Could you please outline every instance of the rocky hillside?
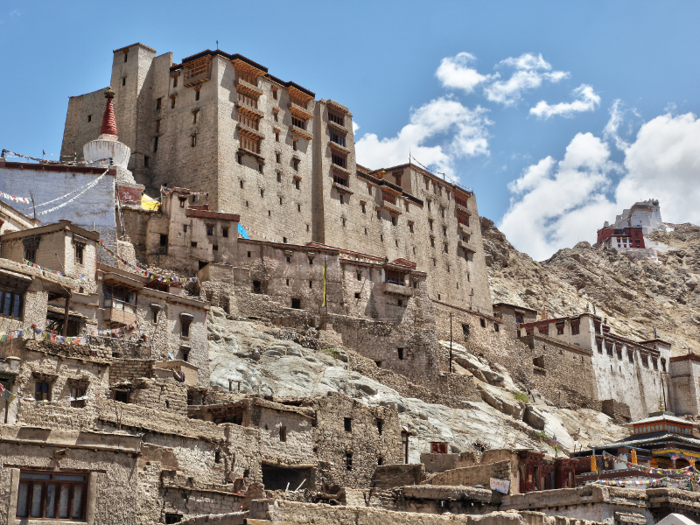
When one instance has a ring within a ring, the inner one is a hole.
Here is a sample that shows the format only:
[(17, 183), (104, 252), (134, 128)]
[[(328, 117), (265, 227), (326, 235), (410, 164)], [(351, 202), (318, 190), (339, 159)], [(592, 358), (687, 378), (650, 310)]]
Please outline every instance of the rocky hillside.
[(392, 406), (398, 410), (401, 424), (412, 432), (410, 452), (410, 462), (420, 462), (420, 453), (430, 451), (430, 441), (449, 441), (452, 452), (473, 452), (481, 447), (494, 448), (535, 448), (554, 455), (552, 437), (556, 436), (559, 449), (564, 452), (598, 443), (614, 441), (628, 435), (628, 431), (614, 424), (608, 416), (593, 410), (574, 410), (558, 408), (534, 392), (531, 399), (519, 392), (524, 388), (514, 383), (506, 370), (467, 353), (460, 345), (454, 345), (456, 372), (473, 377), (483, 401), (456, 403), (438, 397), (420, 386), (411, 384), (402, 376), (376, 367), (375, 363), (339, 346), (327, 349), (323, 333), (311, 333), (279, 328), (266, 324), (233, 318), (215, 306), (210, 313), (208, 325), (211, 378), (212, 385), (227, 391), (231, 379), (236, 392), (240, 381), (240, 393), (253, 393), (281, 398), (318, 397), (326, 395), (330, 391), (342, 393), (369, 405)]
[(515, 249), (489, 219), (481, 218), (481, 225), (493, 301), (521, 304), (545, 313), (550, 317), (564, 316), (595, 308), (599, 316), (606, 317), (617, 334), (631, 338), (652, 339), (654, 327), (659, 337), (673, 343), (673, 354), (700, 353), (700, 226), (684, 225), (669, 233), (652, 234), (652, 239), (668, 246), (666, 251), (658, 254), (658, 261), (649, 258), (639, 259), (621, 254), (613, 249), (596, 249), (586, 242), (559, 251), (546, 261), (538, 262)]

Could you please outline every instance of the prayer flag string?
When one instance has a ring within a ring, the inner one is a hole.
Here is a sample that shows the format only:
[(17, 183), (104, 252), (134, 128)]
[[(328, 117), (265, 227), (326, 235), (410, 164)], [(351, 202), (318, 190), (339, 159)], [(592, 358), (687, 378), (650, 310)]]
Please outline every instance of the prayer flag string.
[(86, 192), (90, 189), (96, 186), (104, 176), (108, 173), (109, 169), (108, 169), (98, 177), (98, 178), (91, 182), (79, 193), (74, 196), (70, 199), (52, 208), (40, 212), (36, 215), (42, 216), (49, 213), (64, 207), (75, 200)]
[(50, 269), (44, 267), (30, 261), (24, 259), (24, 264), (31, 267), (36, 268), (45, 272), (85, 282), (89, 280), (88, 276), (85, 274), (71, 274)]
[(109, 254), (123, 264), (129, 267), (141, 275), (158, 281), (167, 284), (176, 284), (196, 282), (198, 279), (197, 277), (181, 278), (174, 276), (166, 276), (143, 269), (136, 265), (135, 265), (124, 259), (105, 246), (104, 241), (100, 240), (97, 244)]
[(62, 165), (85, 165), (97, 163), (108, 162), (113, 163), (113, 158), (104, 158), (91, 161), (76, 161), (78, 160), (70, 161), (63, 161), (47, 160), (43, 158), (39, 158), (21, 154), (5, 149), (3, 149), (0, 157), (6, 158), (11, 157), (22, 158), (35, 161), (43, 164)]

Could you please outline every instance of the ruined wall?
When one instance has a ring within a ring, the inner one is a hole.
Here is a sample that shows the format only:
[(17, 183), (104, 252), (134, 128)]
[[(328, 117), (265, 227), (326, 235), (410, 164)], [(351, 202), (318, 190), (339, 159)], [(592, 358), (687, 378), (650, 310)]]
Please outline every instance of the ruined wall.
[(109, 381), (110, 385), (127, 381), (132, 381), (137, 378), (144, 377), (146, 378), (151, 377), (154, 360), (130, 359), (114, 359), (110, 367), (109, 374)]
[(160, 381), (155, 379), (150, 379), (140, 378), (133, 381), (130, 402), (134, 404), (144, 406), (152, 409), (170, 412), (183, 416), (187, 416), (187, 387), (181, 383), (177, 383), (173, 380)]
[[(86, 355), (72, 357), (49, 354), (52, 343), (43, 342), (37, 343), (31, 342), (29, 346), (35, 350), (25, 349), (22, 356), (22, 361), (19, 372), (15, 378), (13, 388), (15, 394), (32, 399), (36, 398), (36, 383), (40, 382), (49, 383), (48, 397), (51, 403), (35, 405), (32, 400), (18, 399), (12, 404), (17, 406), (16, 423), (34, 426), (46, 426), (65, 429), (74, 428), (90, 428), (94, 423), (99, 402), (107, 388), (107, 364), (104, 360)], [(81, 403), (71, 403), (71, 387), (82, 389), (88, 398)]]
[(403, 449), (401, 442), (401, 431), (397, 411), (384, 407), (368, 407), (357, 401), (338, 394), (328, 392), (328, 396), (314, 401), (317, 414), (315, 445), (320, 463), (319, 476), (323, 482), (351, 487), (367, 487), (380, 460), (382, 464), (395, 464), (404, 462)]
[(272, 463), (281, 463), (287, 465), (302, 464), (307, 465), (317, 463), (314, 451), (313, 418), (292, 412), (280, 411), (272, 409), (260, 408), (257, 426), (260, 430), (260, 452), (262, 460)]
[(669, 403), (670, 409), (678, 415), (682, 415), (687, 414), (696, 415), (700, 413), (700, 360), (693, 354), (686, 356), (682, 356), (671, 358), (670, 365), (671, 386)]
[(495, 478), (503, 480), (511, 481), (511, 489), (514, 489), (512, 479), (514, 476), (512, 469), (510, 460), (504, 460), (493, 463), (483, 463), (478, 465), (450, 470), (436, 474), (430, 478), (429, 484), (434, 485), (459, 486), (470, 486), (481, 485), (484, 487), (490, 487), (490, 478)]

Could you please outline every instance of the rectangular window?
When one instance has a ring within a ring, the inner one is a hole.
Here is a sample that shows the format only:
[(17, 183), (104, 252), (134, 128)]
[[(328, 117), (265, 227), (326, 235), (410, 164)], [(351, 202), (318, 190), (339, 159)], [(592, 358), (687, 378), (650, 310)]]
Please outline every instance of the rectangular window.
[(222, 229), (222, 235), (224, 238), (228, 238), (229, 236), (229, 228), (227, 227), (223, 228)]
[(25, 259), (30, 262), (34, 263), (36, 262), (36, 258), (37, 246), (35, 245), (25, 246)]
[(161, 97), (157, 99), (156, 104), (156, 109), (159, 110), (162, 108), (162, 97)]
[(302, 129), (305, 129), (306, 123), (306, 121), (295, 116), (292, 116), (292, 125)]
[(339, 145), (344, 147), (345, 145), (345, 137), (332, 132), (329, 132), (331, 141)]
[(84, 261), (84, 252), (85, 244), (81, 243), (75, 243), (74, 247), (75, 253), (75, 260), (76, 264), (83, 265)]
[(251, 117), (245, 114), (239, 114), (239, 122), (244, 125), (255, 130), (259, 130), (259, 119), (255, 118), (251, 118)]
[(195, 100), (198, 101), (200, 100), (200, 91), (198, 88), (195, 93)]
[(206, 232), (208, 236), (212, 236), (214, 233), (214, 225), (212, 224), (206, 224)]
[(157, 137), (154, 137), (153, 150), (154, 153), (157, 152), (158, 148), (158, 141), (159, 137), (155, 136)]
[(332, 163), (341, 167), (346, 168), (347, 164), (347, 160), (345, 156), (334, 153), (332, 155)]
[(341, 126), (344, 126), (344, 116), (339, 115), (330, 111), (328, 111), (328, 117), (329, 121), (333, 122)]
[(148, 168), (150, 165), (150, 157), (146, 156), (144, 156), (144, 167)]
[(463, 225), (465, 226), (469, 226), (469, 215), (463, 212), (457, 211), (457, 215), (458, 223)]
[(242, 94), (243, 93), (237, 93), (237, 101), (242, 105), (257, 109), (258, 105), (257, 103), (257, 99), (252, 98)]
[(92, 115), (88, 115), (87, 120), (89, 122), (91, 122), (91, 119)]
[(333, 176), (334, 182), (343, 186), (348, 187), (349, 187), (348, 178), (344, 174), (337, 172), (334, 171)]
[(0, 314), (11, 317), (21, 318), (24, 295), (23, 293), (18, 293), (15, 291), (0, 290)]
[(73, 520), (80, 521), (85, 520), (85, 512), (88, 476), (87, 474), (55, 471), (20, 471), (20, 477), (18, 490), (17, 513), (18, 518), (33, 519)]
[(240, 138), (240, 143), (242, 148), (251, 152), (258, 154), (260, 153), (259, 146), (259, 141), (246, 136), (241, 135)]
[(580, 332), (580, 324), (579, 326), (580, 321), (572, 321), (571, 324), (571, 331), (572, 335), (578, 335)]
[(37, 381), (35, 385), (35, 399), (38, 401), (50, 401), (50, 396), (51, 392), (50, 383), (43, 381)]
[(197, 142), (197, 135), (195, 134), (194, 133), (191, 137), (191, 147), (195, 147)]

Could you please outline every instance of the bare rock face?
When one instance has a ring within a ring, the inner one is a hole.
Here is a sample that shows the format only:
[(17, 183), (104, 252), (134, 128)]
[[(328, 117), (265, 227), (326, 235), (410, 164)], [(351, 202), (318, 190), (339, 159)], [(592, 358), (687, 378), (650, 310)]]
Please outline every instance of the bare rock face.
[(545, 309), (548, 317), (568, 316), (595, 307), (597, 314), (607, 319), (617, 334), (636, 339), (652, 339), (656, 328), (658, 337), (673, 343), (673, 354), (700, 353), (700, 227), (685, 224), (671, 232), (657, 232), (650, 235), (651, 239), (669, 247), (666, 251), (658, 253), (658, 261), (650, 258), (637, 258), (619, 252), (612, 248), (600, 249), (582, 241), (573, 247), (560, 250), (546, 261), (538, 262), (515, 249), (489, 219), (481, 217), (481, 226), (493, 301), (520, 304), (538, 310), (541, 314)]

